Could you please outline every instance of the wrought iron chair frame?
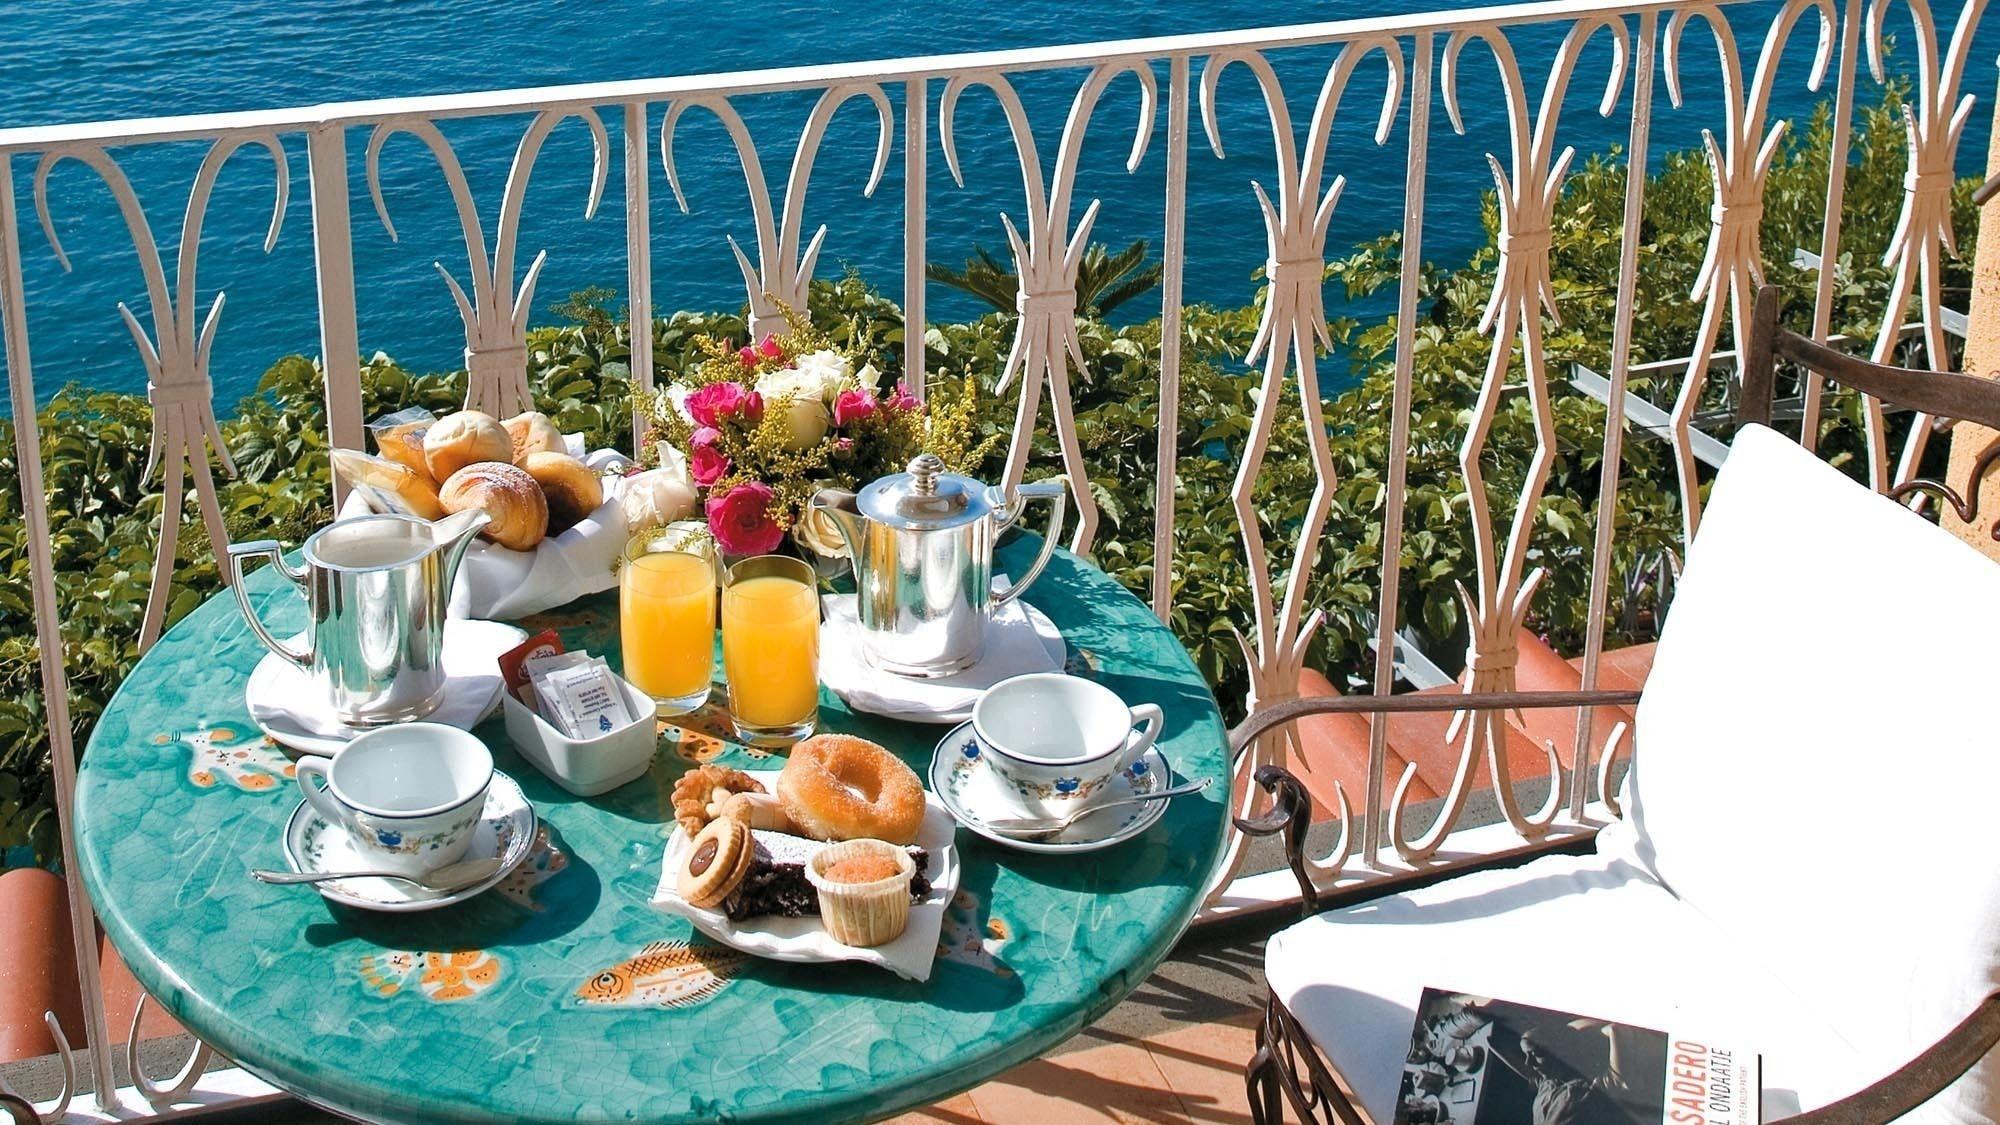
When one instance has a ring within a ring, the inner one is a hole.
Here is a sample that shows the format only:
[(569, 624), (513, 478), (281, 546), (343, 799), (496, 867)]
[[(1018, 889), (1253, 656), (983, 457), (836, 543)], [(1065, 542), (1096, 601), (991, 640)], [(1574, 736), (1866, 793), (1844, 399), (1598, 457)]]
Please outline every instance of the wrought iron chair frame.
[[(1758, 292), (1745, 349), (1737, 424), (1770, 423), (1777, 361), (1790, 362), (1842, 385), (1941, 419), (1963, 420), (2000, 430), (2000, 380), (1882, 365), (1842, 353), (1779, 325), (1780, 293), (1769, 285)], [(1367, 1125), (1367, 1120), (1304, 1027), (1274, 994), (1267, 994), (1266, 1010), (1257, 1028), (1256, 1048), (1244, 1071), (1252, 1120), (1259, 1125), (1283, 1122), (1285, 1105), (1303, 1122)], [(2000, 1042), (2000, 990), (1985, 997), (1957, 1026), (1906, 1065), (1846, 1098), (1786, 1120), (1801, 1125), (1885, 1122), (1910, 1112), (1944, 1089)], [(1232, 754), (1240, 755), (1264, 734), (1305, 717), (1339, 713), (1368, 715), (1417, 712), (1482, 711), (1637, 704), (1639, 692), (1597, 691), (1464, 693), (1459, 695), (1339, 696), (1294, 699), (1253, 715), (1231, 732)], [(1275, 802), (1267, 815), (1235, 821), (1247, 836), (1282, 836), (1286, 859), (1302, 891), (1302, 916), (1319, 912), (1327, 898), (1310, 876), (1304, 851), (1312, 804), (1305, 786), (1281, 765), (1265, 765), (1253, 779)], [(1889, 491), (1898, 500), (1920, 491), (1936, 494), (1967, 524), (1977, 521), (1979, 484), (2000, 459), (2000, 437), (1976, 457), (1965, 495), (1938, 481), (1913, 479)], [(1991, 533), (2000, 542), (2000, 520)]]

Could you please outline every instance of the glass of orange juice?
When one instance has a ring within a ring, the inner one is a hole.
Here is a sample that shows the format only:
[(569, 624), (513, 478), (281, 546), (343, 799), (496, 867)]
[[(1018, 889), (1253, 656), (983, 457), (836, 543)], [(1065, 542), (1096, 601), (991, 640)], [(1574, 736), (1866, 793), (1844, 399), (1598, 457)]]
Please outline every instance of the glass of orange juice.
[(698, 549), (676, 547), (670, 540), (643, 534), (629, 541), (620, 580), (620, 623), (624, 677), (654, 699), (658, 716), (680, 715), (701, 707), (710, 695), (717, 606), (716, 566), (712, 555)]
[(814, 570), (801, 559), (766, 554), (742, 560), (726, 571), (721, 605), (723, 658), (732, 720), (740, 741), (755, 746), (785, 745), (813, 734), (817, 719), (820, 610)]

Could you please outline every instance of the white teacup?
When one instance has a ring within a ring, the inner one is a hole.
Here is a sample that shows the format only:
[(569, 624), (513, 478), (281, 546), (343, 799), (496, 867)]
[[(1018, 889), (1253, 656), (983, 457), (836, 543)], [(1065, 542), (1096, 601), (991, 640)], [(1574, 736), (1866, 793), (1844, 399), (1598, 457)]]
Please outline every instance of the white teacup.
[(1094, 796), (1106, 782), (1133, 764), (1157, 739), (1165, 722), (1161, 708), (1150, 704), (1128, 707), (1113, 691), (1093, 681), (1058, 673), (1035, 673), (1007, 679), (988, 690), (974, 706), (972, 720), (975, 739), (994, 772), (1029, 806), (1070, 804)]
[[(331, 823), (346, 827), (369, 869), (419, 875), (459, 860), (465, 853), (481, 815), (494, 770), (487, 746), (469, 732), (442, 724), (413, 722), (371, 730), (353, 739), (333, 758), (309, 756), (298, 761), (295, 774), (307, 802)], [(312, 782), (314, 776), (326, 783), (324, 789)]]

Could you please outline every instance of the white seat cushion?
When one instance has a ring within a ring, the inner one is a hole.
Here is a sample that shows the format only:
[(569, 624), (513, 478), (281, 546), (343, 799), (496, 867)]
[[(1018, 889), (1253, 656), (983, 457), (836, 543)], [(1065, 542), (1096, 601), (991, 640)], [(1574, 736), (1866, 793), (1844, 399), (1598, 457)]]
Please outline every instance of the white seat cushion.
[[(1905, 1063), (1968, 1014), (2000, 981), (2000, 825), (1991, 810), (2000, 788), (2000, 729), (1986, 705), (2000, 688), (2000, 567), (1941, 529), (1847, 478), (1770, 429), (1747, 427), (1738, 435), (1687, 558), (1637, 714), (1637, 752), (1627, 788), (1633, 858), (1732, 938), (1731, 949), (1777, 976), (1858, 1051), (1865, 1073), (1879, 1078)], [(1931, 1119), (1985, 1123), (2000, 1118), (2000, 1056), (1991, 1055), (1924, 1109)]]
[(1265, 969), (1272, 992), (1294, 1013), (1375, 1122), (1390, 1122), (1421, 993), (1427, 986), (1507, 999), (1664, 1030), (1736, 1041), (1763, 1054), (1765, 1121), (1823, 1104), (1867, 1084), (1849, 1047), (1813, 1017), (1781, 981), (1743, 962), (1738, 944), (1627, 860), (1596, 855), (1546, 857), (1520, 868), (1468, 874), (1434, 886), (1309, 918), (1271, 938)]

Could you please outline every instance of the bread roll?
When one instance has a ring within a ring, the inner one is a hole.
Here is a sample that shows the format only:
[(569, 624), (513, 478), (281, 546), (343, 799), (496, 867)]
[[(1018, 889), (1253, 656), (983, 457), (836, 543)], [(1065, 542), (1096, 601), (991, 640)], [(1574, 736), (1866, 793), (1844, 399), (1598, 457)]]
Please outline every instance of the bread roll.
[(437, 480), (431, 473), (425, 455), (424, 443), (426, 434), (436, 422), (426, 418), (375, 431), (379, 455), (418, 473), (434, 488)]
[(465, 466), (480, 462), (497, 462), (511, 464), (513, 459), (513, 444), (506, 430), (497, 420), (482, 412), (466, 410), (447, 415), (433, 423), (424, 437), (425, 460), (433, 480), (441, 484)]
[(513, 451), (512, 459), (515, 464), (522, 465), (529, 454), (539, 452), (567, 453), (567, 447), (559, 428), (545, 414), (531, 411), (519, 414), (501, 423), (510, 437)]
[(548, 509), (543, 490), (525, 470), (503, 461), (482, 461), (463, 467), (448, 478), (438, 493), (444, 510), (452, 514), (475, 508), (484, 509), (492, 519), (481, 534), (501, 546), (517, 550), (531, 550), (547, 535)]
[(528, 453), (521, 466), (541, 488), (545, 495), (548, 511), (548, 534), (558, 534), (572, 527), (594, 511), (603, 503), (602, 485), (598, 475), (581, 461), (564, 453), (538, 451)]
[(361, 492), (374, 510), (412, 515), (428, 520), (440, 519), (446, 514), (436, 488), (428, 476), (395, 461), (345, 449), (332, 449), (330, 453), (331, 466), (336, 476)]

